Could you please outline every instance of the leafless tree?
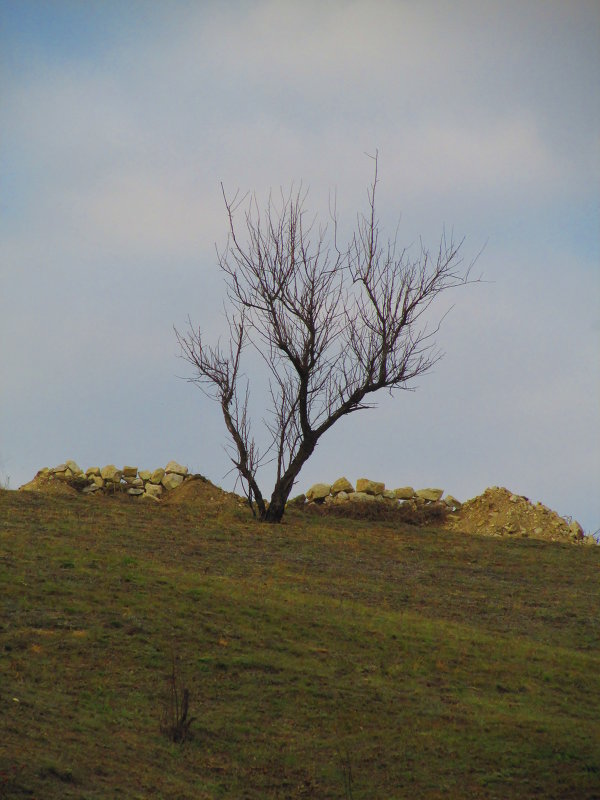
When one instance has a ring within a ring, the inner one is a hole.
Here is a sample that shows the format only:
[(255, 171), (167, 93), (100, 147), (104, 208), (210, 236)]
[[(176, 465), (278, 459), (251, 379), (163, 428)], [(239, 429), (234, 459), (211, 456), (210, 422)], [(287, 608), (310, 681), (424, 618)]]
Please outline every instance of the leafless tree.
[[(307, 193), (293, 189), (277, 203), (270, 197), (262, 212), (254, 195), (229, 199), (222, 191), (229, 222), (228, 242), (217, 258), (228, 287), (230, 341), (226, 348), (208, 346), (190, 321), (187, 333), (175, 332), (184, 358), (194, 366), (194, 381), (219, 402), (232, 445), (230, 454), (250, 503), (263, 521), (280, 522), (288, 497), (304, 463), (310, 458), (320, 438), (342, 417), (372, 406), (372, 395), (381, 390), (411, 389), (411, 381), (429, 370), (442, 357), (434, 341), (439, 325), (430, 330), (424, 315), (442, 292), (469, 282), (470, 268), (464, 268), (461, 250), (463, 242), (443, 235), (434, 253), (421, 244), (415, 257), (397, 246), (397, 237), (383, 242), (376, 210), (378, 163), (374, 157), (374, 179), (368, 190), (368, 212), (357, 216), (355, 231), (348, 246), (339, 248), (336, 212), (331, 211), (331, 233), (305, 212)], [(266, 421), (271, 443), (261, 454), (252, 435), (248, 411), (248, 382), (240, 365), (246, 347), (256, 348), (269, 370), (271, 407)], [(276, 481), (268, 504), (257, 483), (257, 471), (267, 458), (276, 460)], [(243, 225), (238, 225), (237, 214), (243, 208)]]

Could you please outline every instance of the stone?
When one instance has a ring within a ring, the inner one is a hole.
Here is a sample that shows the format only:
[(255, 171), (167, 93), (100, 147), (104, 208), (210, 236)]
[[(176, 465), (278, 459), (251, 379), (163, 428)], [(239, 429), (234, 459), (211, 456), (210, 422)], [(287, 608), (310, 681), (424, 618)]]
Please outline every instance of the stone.
[(310, 487), (310, 488), (306, 493), (306, 498), (309, 502), (313, 502), (318, 500), (322, 500), (330, 494), (331, 489), (331, 485), (322, 483), (317, 483)]
[(457, 509), (462, 506), (461, 502), (451, 495), (447, 495), (444, 499), (444, 501), (449, 508)]
[(119, 483), (121, 479), (122, 475), (121, 470), (117, 469), (115, 465), (107, 465), (102, 467), (100, 471), (101, 477), (107, 482), (115, 483)]
[(162, 479), (161, 483), (164, 488), (168, 491), (172, 490), (178, 486), (182, 483), (184, 479), (182, 475), (177, 473), (171, 472), (173, 473), (166, 473)]
[(444, 489), (431, 488), (422, 489), (415, 492), (416, 496), (424, 500), (434, 502), (440, 499), (444, 493)]
[(127, 490), (127, 494), (133, 496), (137, 496), (142, 495), (144, 494), (144, 490), (145, 489), (141, 488), (132, 487)]
[(401, 487), (394, 490), (396, 499), (403, 500), (411, 499), (414, 495), (414, 491), (413, 487)]
[(57, 474), (64, 473), (68, 468), (66, 463), (62, 463), (53, 468), (52, 468), (51, 472), (55, 474)]
[(305, 494), (300, 494), (289, 500), (287, 504), (288, 505), (293, 507), (302, 506), (305, 504), (306, 498)]
[(165, 467), (165, 471), (167, 474), (172, 473), (177, 474), (185, 477), (188, 473), (188, 468), (181, 465), (174, 461), (170, 461)]
[(376, 496), (362, 491), (356, 491), (348, 496), (349, 501), (356, 502), (374, 502)]
[(82, 489), (82, 494), (90, 494), (95, 492), (99, 490), (100, 488), (99, 486), (94, 483), (92, 483)]
[(96, 476), (100, 477), (100, 468), (98, 467), (91, 467), (86, 470), (85, 474), (89, 477), (94, 476)]
[(140, 478), (136, 476), (135, 477), (129, 476), (123, 476), (123, 480), (129, 487), (138, 488), (143, 488), (145, 482)]
[(68, 460), (66, 463), (67, 470), (68, 468), (74, 476), (78, 476), (83, 474), (83, 472), (76, 462), (72, 460)]
[(395, 490), (384, 490), (384, 491), (381, 496), (385, 499), (388, 500), (396, 500)]
[(55, 478), (59, 480), (67, 481), (73, 477), (73, 473), (70, 469), (66, 468), (66, 465), (59, 465), (60, 468), (56, 467), (53, 471)]
[(105, 484), (105, 482), (103, 478), (99, 475), (91, 475), (90, 477), (92, 482), (91, 486), (92, 485), (96, 486), (98, 488), (102, 488)]
[(336, 495), (341, 492), (344, 492), (348, 494), (353, 492), (354, 488), (347, 478), (343, 477), (336, 480), (331, 486), (331, 494)]
[(165, 469), (159, 468), (152, 472), (150, 479), (150, 483), (158, 485), (160, 484), (165, 475)]
[(354, 493), (354, 490), (350, 493), (347, 492), (342, 490), (342, 491), (337, 492), (335, 496), (335, 501), (338, 502), (344, 502), (348, 500), (350, 495)]
[(139, 470), (138, 475), (141, 480), (145, 482), (150, 480), (152, 476), (152, 472), (148, 470)]
[[(150, 500), (157, 503), (161, 501), (160, 500), (158, 496), (155, 496), (146, 492), (145, 492), (141, 495), (141, 499), (146, 500)], [(152, 484), (147, 484), (150, 485), (155, 486)]]
[(145, 486), (145, 495), (157, 500), (159, 499), (163, 492), (163, 488), (160, 484), (147, 483)]
[(356, 487), (356, 492), (365, 493), (369, 495), (381, 495), (385, 490), (385, 483), (373, 481), (365, 478), (361, 478), (357, 480)]
[(124, 466), (122, 470), (122, 473), (124, 477), (131, 477), (135, 478), (137, 475), (137, 467), (129, 466)]

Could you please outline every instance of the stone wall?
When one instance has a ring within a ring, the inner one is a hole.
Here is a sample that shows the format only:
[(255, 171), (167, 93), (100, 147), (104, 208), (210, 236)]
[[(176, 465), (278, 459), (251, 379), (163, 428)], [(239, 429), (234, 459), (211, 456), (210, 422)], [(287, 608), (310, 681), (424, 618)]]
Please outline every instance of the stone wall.
[[(502, 487), (489, 487), (482, 495), (462, 503), (439, 488), (414, 489), (410, 485), (387, 490), (384, 483), (365, 478), (358, 479), (355, 486), (344, 476), (331, 483), (316, 483), (306, 492), (289, 501), (289, 505), (322, 504), (351, 504), (356, 502), (396, 504), (409, 503), (413, 506), (441, 506), (450, 512), (443, 525), (457, 530), (496, 536), (520, 536), (594, 544), (594, 538), (586, 535), (577, 521), (563, 517), (540, 503), (533, 504), (525, 497), (517, 495)], [(111, 494), (119, 492), (157, 502), (169, 492), (196, 476), (189, 474), (188, 468), (171, 460), (165, 467), (149, 471), (131, 465), (118, 468), (114, 465), (91, 467), (84, 472), (74, 461), (70, 460), (53, 468), (44, 468), (37, 473), (34, 479), (20, 488), (26, 490), (79, 491), (84, 494)]]
[(44, 468), (37, 473), (33, 481), (20, 488), (36, 488), (36, 484), (60, 481), (76, 488), (84, 494), (124, 492), (131, 496), (158, 501), (164, 493), (177, 487), (190, 477), (187, 467), (170, 460), (166, 467), (153, 470), (140, 469), (136, 466), (124, 466), (118, 469), (114, 464), (101, 467), (91, 467), (83, 471), (74, 461), (70, 460), (52, 468)]
[(337, 480), (332, 484), (321, 483), (315, 484), (305, 494), (293, 499), (291, 504), (340, 504), (356, 502), (402, 503), (407, 502), (417, 506), (421, 504), (427, 505), (442, 504), (451, 512), (444, 521), (445, 526), (456, 530), (494, 536), (518, 536), (586, 544), (596, 544), (593, 536), (585, 536), (582, 526), (575, 520), (563, 517), (540, 503), (533, 504), (528, 498), (513, 493), (502, 487), (487, 488), (482, 495), (462, 503), (451, 495), (444, 496), (444, 490), (436, 488), (414, 489), (408, 486), (388, 490), (383, 483), (364, 478), (358, 480), (355, 488), (345, 477)]
[(306, 493), (295, 498), (292, 502), (298, 504), (307, 503), (338, 503), (362, 501), (367, 502), (386, 502), (393, 503), (409, 501), (425, 503), (442, 502), (452, 510), (460, 509), (461, 503), (451, 495), (444, 496), (444, 489), (434, 488), (415, 489), (409, 486), (387, 490), (384, 483), (365, 478), (358, 478), (355, 488), (346, 477), (341, 477), (331, 484), (323, 483), (314, 484)]

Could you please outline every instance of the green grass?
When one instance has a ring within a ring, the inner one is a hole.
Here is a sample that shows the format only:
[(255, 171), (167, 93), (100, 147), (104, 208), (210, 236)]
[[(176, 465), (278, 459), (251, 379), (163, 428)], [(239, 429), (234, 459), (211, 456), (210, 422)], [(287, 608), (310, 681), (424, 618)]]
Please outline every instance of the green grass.
[[(346, 520), (291, 513), (281, 526), (261, 526), (239, 508), (201, 516), (197, 507), (148, 505), (125, 498), (68, 498), (0, 491), (0, 798), (75, 799), (339, 798), (395, 800), (429, 798), (529, 798), (589, 800), (600, 797), (600, 550), (531, 540), (509, 541), (418, 528), (387, 521)], [(189, 687), (193, 738), (182, 745), (171, 743), (160, 731), (174, 651), (183, 687)]]

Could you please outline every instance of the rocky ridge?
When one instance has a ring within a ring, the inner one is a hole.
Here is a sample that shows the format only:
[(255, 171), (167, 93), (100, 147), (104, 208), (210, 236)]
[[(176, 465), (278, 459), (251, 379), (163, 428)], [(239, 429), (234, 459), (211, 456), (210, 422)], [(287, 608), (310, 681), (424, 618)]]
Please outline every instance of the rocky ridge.
[(386, 490), (385, 484), (365, 478), (358, 478), (355, 489), (345, 477), (337, 480), (332, 484), (320, 483), (313, 485), (305, 494), (293, 499), (291, 504), (302, 506), (306, 504), (333, 504), (340, 505), (353, 502), (406, 503), (414, 505), (438, 506), (446, 510), (443, 525), (447, 529), (490, 536), (533, 538), (593, 545), (595, 541), (593, 537), (584, 535), (583, 529), (577, 521), (564, 517), (540, 503), (533, 504), (527, 497), (515, 494), (502, 487), (489, 487), (482, 495), (462, 503), (451, 495), (444, 496), (444, 490), (436, 488), (415, 489), (409, 486)]
[(113, 464), (100, 467), (91, 467), (84, 471), (71, 459), (57, 466), (39, 470), (33, 480), (19, 488), (22, 490), (39, 490), (59, 488), (63, 486), (72, 488), (84, 494), (113, 494), (117, 492), (123, 492), (130, 496), (159, 501), (164, 494), (176, 488), (194, 476), (190, 475), (187, 467), (181, 465), (171, 460), (165, 467), (152, 470), (138, 470), (138, 466), (125, 466), (118, 468)]
[[(439, 488), (414, 489), (410, 485), (387, 490), (384, 483), (366, 478), (359, 478), (355, 486), (344, 476), (331, 483), (316, 483), (306, 493), (289, 500), (289, 506), (338, 505), (365, 503), (405, 504), (443, 510), (443, 526), (451, 530), (500, 537), (518, 537), (572, 542), (578, 544), (596, 544), (593, 536), (585, 536), (582, 528), (577, 521), (562, 516), (541, 503), (534, 504), (526, 496), (514, 494), (504, 487), (490, 487), (480, 495), (463, 503)], [(87, 468), (84, 472), (72, 459), (56, 466), (39, 470), (33, 480), (19, 488), (24, 491), (79, 492), (86, 495), (124, 493), (132, 497), (151, 500), (157, 502), (179, 494), (175, 490), (201, 476), (190, 474), (188, 468), (172, 460), (163, 468), (148, 470), (128, 465), (119, 468), (114, 465)], [(204, 479), (214, 493), (227, 495)]]

